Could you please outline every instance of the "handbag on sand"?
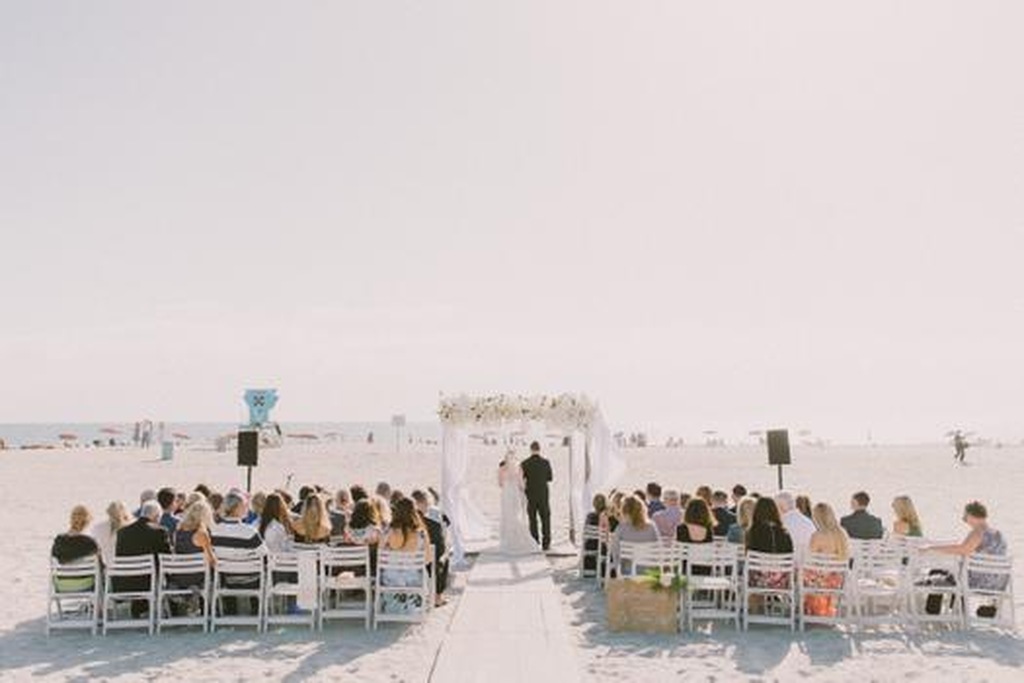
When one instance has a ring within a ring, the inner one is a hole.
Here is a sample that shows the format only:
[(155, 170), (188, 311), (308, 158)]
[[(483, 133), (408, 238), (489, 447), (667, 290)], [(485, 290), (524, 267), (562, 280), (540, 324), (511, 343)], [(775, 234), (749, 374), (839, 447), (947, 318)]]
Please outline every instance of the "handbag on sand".
[[(933, 586), (950, 587), (956, 585), (956, 580), (953, 574), (947, 570), (939, 569), (934, 569), (929, 572), (928, 578), (918, 582), (917, 585), (922, 586)], [(925, 610), (928, 615), (940, 615), (943, 611), (943, 594), (929, 594), (926, 599)], [(955, 596), (949, 595), (949, 608), (953, 607)]]

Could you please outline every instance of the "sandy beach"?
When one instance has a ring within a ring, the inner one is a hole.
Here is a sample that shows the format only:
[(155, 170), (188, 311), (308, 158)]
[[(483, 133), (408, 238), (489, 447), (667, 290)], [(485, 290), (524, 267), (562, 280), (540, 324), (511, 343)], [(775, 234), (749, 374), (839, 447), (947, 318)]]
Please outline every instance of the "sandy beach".
[[(458, 610), (464, 574), (457, 575), (452, 602), (419, 627), (389, 626), (373, 633), (349, 624), (318, 634), (295, 628), (258, 635), (243, 630), (206, 635), (178, 632), (156, 637), (127, 633), (105, 638), (74, 634), (44, 635), (47, 557), (52, 536), (63, 528), (69, 506), (81, 502), (98, 512), (114, 497), (134, 503), (140, 490), (165, 485), (190, 489), (200, 481), (223, 489), (244, 483), (244, 471), (235, 466), (233, 454), (179, 449), (173, 462), (160, 462), (156, 450), (70, 449), (40, 452), (1, 452), (0, 469), (10, 513), (0, 517), (0, 533), (12, 546), (0, 559), (0, 572), (7, 577), (0, 601), (0, 677), (4, 680), (167, 680), (302, 680), (429, 681), (437, 653)], [(722, 627), (711, 633), (665, 637), (612, 634), (604, 626), (604, 598), (592, 585), (576, 579), (572, 558), (553, 558), (552, 563), (581, 678), (585, 680), (944, 680), (1013, 680), (1024, 665), (1024, 643), (1016, 637), (990, 633), (914, 634), (894, 630), (848, 635), (819, 630), (799, 635), (763, 627), (744, 635)], [(1013, 512), (1024, 475), (1024, 448), (973, 449), (968, 466), (955, 467), (945, 446), (796, 448), (786, 486), (843, 507), (853, 489), (865, 488), (876, 498), (875, 511), (888, 520), (888, 500), (904, 491), (915, 497), (930, 539), (959, 539), (964, 532), (958, 520), (962, 502), (972, 497), (989, 503), (993, 523), (1006, 534), (1013, 553), (1024, 541), (1024, 524)], [(329, 487), (386, 480), (401, 489), (440, 484), (440, 453), (431, 447), (400, 455), (362, 445), (290, 446), (264, 452), (254, 476), (254, 490), (282, 486), (292, 473), (292, 487), (314, 481)], [(652, 479), (689, 490), (704, 483), (723, 488), (741, 480), (754, 490), (774, 491), (775, 475), (758, 447), (651, 449), (625, 451), (630, 468), (620, 485), (633, 489)], [(499, 508), (493, 470), (502, 450), (478, 445), (471, 465), (477, 502), (493, 517)], [(554, 514), (557, 542), (566, 538), (565, 452), (555, 447), (548, 450), (555, 469)]]

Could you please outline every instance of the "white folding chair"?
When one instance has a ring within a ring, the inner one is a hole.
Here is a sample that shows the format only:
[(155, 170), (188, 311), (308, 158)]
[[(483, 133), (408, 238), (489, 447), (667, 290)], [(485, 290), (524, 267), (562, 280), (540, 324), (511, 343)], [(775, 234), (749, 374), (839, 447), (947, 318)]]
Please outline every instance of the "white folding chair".
[[(322, 630), (325, 621), (347, 619), (364, 619), (365, 628), (369, 631), (373, 610), (373, 597), (370, 554), (368, 546), (344, 546), (325, 548), (321, 554), (321, 601), (319, 615), (319, 626)], [(358, 593), (362, 596), (357, 599), (349, 599), (349, 595)]]
[[(597, 578), (600, 566), (600, 530), (598, 525), (587, 525), (583, 526), (578, 563), (579, 578)], [(588, 564), (593, 565), (588, 568)]]
[[(432, 607), (432, 579), (426, 569), (427, 559), (425, 550), (409, 551), (396, 551), (381, 547), (378, 551), (376, 585), (374, 605), (374, 628), (385, 622), (422, 622)], [(417, 600), (421, 603), (417, 609), (414, 605)], [(397, 608), (398, 604), (403, 604), (403, 608)]]
[[(1013, 580), (1013, 562), (1011, 556), (1000, 556), (985, 554), (974, 554), (965, 559), (961, 576), (963, 588), (965, 619), (967, 627), (995, 627), (1016, 631)], [(994, 615), (983, 617), (979, 610), (995, 610)]]
[[(160, 634), (164, 626), (201, 626), (206, 633), (209, 627), (210, 599), (210, 569), (205, 557), (202, 553), (181, 555), (161, 554), (158, 559), (157, 602), (156, 632)], [(183, 610), (185, 614), (175, 615), (172, 605), (179, 610)]]
[[(825, 555), (807, 554), (798, 570), (799, 580), (798, 584), (799, 618), (801, 632), (808, 624), (845, 625), (850, 623), (856, 609), (856, 602), (852, 599), (854, 591), (849, 561)], [(820, 598), (828, 607), (829, 614), (809, 614), (807, 610), (808, 598)]]
[[(218, 626), (254, 626), (258, 632), (264, 629), (263, 619), (266, 608), (265, 592), (266, 578), (264, 557), (256, 551), (235, 551), (228, 553), (217, 553), (213, 576), (211, 615), (210, 622), (211, 630), (215, 632)], [(242, 614), (242, 600), (257, 601), (256, 613)], [(232, 601), (235, 605), (235, 614), (228, 614), (225, 608), (225, 601)]]
[(907, 621), (919, 628), (924, 625), (941, 625), (959, 629), (964, 627), (963, 590), (961, 575), (962, 558), (938, 553), (918, 552), (911, 556), (908, 571), (908, 577), (905, 583), (905, 603), (908, 609)]
[(51, 558), (46, 631), (48, 637), (53, 629), (88, 629), (93, 635), (97, 633), (100, 621), (102, 577), (99, 557), (94, 556), (74, 562), (62, 564)]
[[(318, 559), (319, 547), (315, 550), (307, 550), (269, 555), (267, 559), (265, 625), (304, 625), (314, 630), (318, 622), (318, 607), (320, 595)], [(312, 582), (312, 587), (315, 591), (314, 605), (305, 607), (298, 604), (303, 582)]]
[[(117, 556), (106, 569), (103, 600), (103, 634), (107, 634), (109, 630), (118, 629), (143, 628), (153, 635), (156, 620), (155, 561), (153, 555), (145, 556)], [(121, 619), (118, 614), (119, 610), (126, 602), (130, 605), (136, 602), (145, 602), (148, 610), (145, 618), (130, 617)]]
[(739, 631), (741, 612), (739, 598), (740, 583), (739, 570), (739, 547), (731, 544), (708, 543), (704, 544), (684, 544), (686, 587), (683, 596), (687, 630), (693, 631), (695, 619), (733, 621), (735, 628)]
[[(796, 631), (796, 583), (795, 558), (793, 554), (772, 554), (756, 552), (748, 552), (744, 565), (742, 612), (744, 630), (748, 629), (750, 624), (754, 623), (776, 625), (788, 625), (791, 631)], [(760, 612), (750, 610), (752, 599), (757, 601), (761, 608)]]
[(884, 541), (861, 541), (852, 543), (853, 552), (852, 565), (854, 583), (853, 592), (858, 623), (862, 626), (883, 625), (897, 625), (907, 618), (905, 612), (907, 602), (908, 566), (904, 561), (902, 550)]
[(611, 532), (606, 528), (600, 528), (598, 536), (598, 567), (597, 578), (600, 588), (604, 588), (609, 575), (611, 562)]
[(681, 544), (674, 541), (668, 542), (659, 542), (619, 542), (618, 547), (618, 555), (615, 559), (616, 570), (619, 577), (632, 577), (641, 576), (651, 569), (676, 574), (680, 571), (681, 557)]

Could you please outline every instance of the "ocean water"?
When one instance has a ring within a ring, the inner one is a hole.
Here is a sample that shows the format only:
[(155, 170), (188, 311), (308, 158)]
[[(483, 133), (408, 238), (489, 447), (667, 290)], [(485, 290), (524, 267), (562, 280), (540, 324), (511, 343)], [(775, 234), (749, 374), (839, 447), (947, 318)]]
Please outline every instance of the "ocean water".
[[(60, 445), (64, 443), (91, 445), (96, 441), (107, 447), (112, 438), (116, 445), (132, 445), (134, 423), (0, 423), (0, 439), (9, 447)], [(393, 442), (396, 437), (395, 430), (389, 422), (294, 422), (296, 423), (279, 423), (287, 441), (313, 441), (308, 435), (316, 436), (316, 440), (329, 441), (364, 442), (372, 431), (375, 441)], [(216, 438), (236, 432), (241, 425), (225, 422), (169, 422), (164, 425), (164, 437), (179, 444), (200, 447), (211, 446)], [(411, 438), (415, 442), (438, 441), (442, 431), (438, 423), (420, 423), (410, 422), (399, 432), (403, 442)], [(158, 423), (154, 423), (153, 444), (158, 440)], [(62, 435), (75, 435), (75, 439), (62, 440)]]

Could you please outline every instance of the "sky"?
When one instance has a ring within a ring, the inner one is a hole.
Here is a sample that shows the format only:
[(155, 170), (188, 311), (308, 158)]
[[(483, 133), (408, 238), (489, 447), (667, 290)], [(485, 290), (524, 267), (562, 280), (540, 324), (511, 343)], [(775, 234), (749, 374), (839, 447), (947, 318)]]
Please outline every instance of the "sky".
[(275, 417), (284, 420), (432, 419), (439, 394), (585, 392), (599, 400), (612, 425), (687, 435), (787, 426), (837, 440), (929, 440), (958, 425), (1001, 439), (1024, 439), (1024, 80), (1021, 2), (610, 2), (603, 0), (503, 3), (443, 2), (269, 3), (5, 2), (0, 10), (0, 421), (237, 420), (244, 387), (275, 386), (282, 396)]

